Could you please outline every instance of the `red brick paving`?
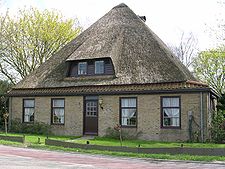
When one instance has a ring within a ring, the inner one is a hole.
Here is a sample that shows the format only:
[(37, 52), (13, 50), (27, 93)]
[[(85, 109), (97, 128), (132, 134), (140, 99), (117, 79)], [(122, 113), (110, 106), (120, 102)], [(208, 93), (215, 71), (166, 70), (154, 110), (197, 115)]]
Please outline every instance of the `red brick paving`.
[(98, 168), (121, 169), (143, 169), (141, 168), (148, 169), (156, 169), (154, 168), (166, 169), (213, 169), (211, 168), (218, 169), (225, 169), (225, 163), (221, 164), (205, 163), (187, 162), (177, 161), (163, 161), (139, 159), (132, 158), (112, 157), (108, 156), (94, 155), (74, 153), (68, 153), (51, 151), (37, 150), (25, 148), (21, 148), (5, 146), (0, 145), (0, 156), (10, 156), (27, 157), (38, 160), (50, 161), (54, 161), (59, 163), (77, 164), (89, 165)]

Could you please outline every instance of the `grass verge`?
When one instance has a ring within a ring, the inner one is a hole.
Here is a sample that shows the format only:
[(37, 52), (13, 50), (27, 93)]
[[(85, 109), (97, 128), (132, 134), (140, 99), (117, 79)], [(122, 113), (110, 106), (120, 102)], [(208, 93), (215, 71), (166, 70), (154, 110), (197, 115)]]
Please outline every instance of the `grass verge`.
[[(128, 157), (143, 158), (160, 159), (179, 160), (202, 161), (210, 162), (215, 161), (224, 161), (225, 163), (225, 157), (211, 156), (197, 156), (181, 154), (180, 155), (160, 154), (139, 154), (135, 153), (117, 152), (106, 151), (94, 150), (87, 150), (76, 148), (67, 148), (56, 146), (49, 146), (44, 144), (44, 139), (45, 141), (46, 136), (40, 135), (25, 134), (25, 145), (21, 143), (17, 143), (9, 141), (0, 140), (0, 144), (14, 146), (22, 147), (26, 146), (26, 147), (38, 149), (55, 151), (74, 152), (105, 155), (116, 156)], [(135, 140), (127, 140), (129, 141), (124, 141), (124, 146), (128, 146), (132, 147), (136, 146), (140, 144), (144, 147), (175, 147), (180, 146), (181, 143), (172, 143), (158, 142), (154, 142)], [(99, 145), (113, 145), (117, 146), (118, 143), (119, 145), (119, 141), (117, 140), (106, 138), (100, 138), (98, 137), (93, 140), (90, 140), (91, 144), (95, 143)], [(213, 147), (220, 148), (224, 146), (222, 145), (212, 144), (190, 143), (183, 143), (185, 146), (202, 148), (204, 147), (208, 148), (209, 147)], [(66, 141), (73, 141), (73, 140), (78, 137), (70, 136), (51, 136), (48, 138)], [(7, 135), (10, 136), (21, 136), (24, 134), (15, 134), (11, 133)], [(85, 140), (76, 140), (76, 142), (83, 143), (81, 142), (86, 143)], [(40, 138), (40, 142), (38, 144), (38, 138)], [(0, 133), (0, 135), (5, 135), (4, 133)]]
[(94, 154), (105, 155), (116, 156), (125, 157), (144, 158), (156, 159), (179, 160), (198, 161), (212, 162), (215, 161), (225, 161), (225, 157), (211, 156), (197, 156), (181, 154), (177, 155), (163, 154), (139, 154), (135, 153), (117, 152), (108, 151), (92, 150), (87, 150), (75, 148), (67, 148), (55, 146), (42, 145), (44, 146), (36, 145), (31, 145), (30, 147), (32, 148), (49, 150), (54, 151), (61, 151), (68, 152), (83, 153)]
[[(124, 140), (123, 142), (123, 146), (130, 147), (136, 147), (139, 145), (143, 148), (166, 148), (181, 147), (181, 143), (183, 147), (194, 148), (225, 148), (225, 144), (221, 144), (205, 143), (197, 143), (173, 142), (163, 142), (153, 141), (135, 140)], [(96, 138), (92, 140), (72, 140), (72, 142), (82, 144), (86, 144), (87, 141), (89, 141), (90, 144), (94, 145), (113, 146), (120, 146), (120, 142), (118, 140), (109, 138), (100, 137), (96, 137)]]

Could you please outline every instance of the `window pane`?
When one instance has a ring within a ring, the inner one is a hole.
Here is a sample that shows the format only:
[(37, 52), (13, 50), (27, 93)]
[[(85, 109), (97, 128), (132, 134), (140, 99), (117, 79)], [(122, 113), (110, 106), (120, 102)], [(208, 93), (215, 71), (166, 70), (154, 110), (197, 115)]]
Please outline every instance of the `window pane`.
[(136, 107), (136, 98), (127, 98), (129, 99), (125, 98), (127, 99), (122, 99), (121, 102), (121, 106), (124, 107)]
[(179, 118), (180, 114), (179, 109), (169, 108), (164, 108), (163, 111), (163, 126), (179, 126), (180, 124), (180, 116)]
[(104, 72), (104, 61), (95, 61), (95, 74), (103, 74)]
[(54, 108), (53, 111), (53, 123), (64, 123), (64, 108)]
[(97, 116), (97, 102), (95, 101), (90, 101), (86, 102), (86, 116)]
[(179, 109), (176, 109), (172, 108), (174, 109), (168, 108), (164, 108), (163, 111), (164, 116), (169, 117), (179, 117)]
[(53, 99), (52, 102), (53, 102), (52, 115), (52, 122), (55, 123), (64, 124), (64, 112), (65, 100), (63, 99)]
[(78, 65), (78, 75), (87, 74), (87, 62), (79, 62)]
[(179, 118), (164, 118), (163, 126), (169, 126), (176, 127), (180, 126), (180, 122)]
[(64, 99), (54, 99), (53, 102), (53, 107), (64, 107)]
[(136, 109), (122, 109), (122, 125), (136, 125)]
[(133, 118), (131, 117), (136, 117), (136, 109), (122, 109), (122, 117)]
[(24, 108), (24, 122), (33, 122), (34, 120), (34, 108)]
[(179, 107), (179, 98), (163, 98), (163, 107)]
[(24, 100), (24, 107), (34, 107), (34, 100)]

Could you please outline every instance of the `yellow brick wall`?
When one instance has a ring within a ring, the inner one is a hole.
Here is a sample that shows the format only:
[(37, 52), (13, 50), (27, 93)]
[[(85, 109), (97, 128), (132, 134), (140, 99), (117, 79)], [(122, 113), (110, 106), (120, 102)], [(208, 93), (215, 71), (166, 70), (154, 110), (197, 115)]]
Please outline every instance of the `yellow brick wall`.
[[(132, 95), (110, 96), (101, 96), (104, 102), (103, 109), (99, 109), (99, 136), (104, 136), (106, 128), (110, 127), (112, 128), (119, 123), (119, 97), (137, 97), (138, 107), (137, 124), (137, 128), (127, 128), (122, 130), (129, 131), (132, 133), (143, 133), (139, 135), (141, 139), (154, 140), (171, 141), (175, 141), (188, 140), (188, 110), (193, 112), (194, 119), (196, 123), (200, 124), (200, 94), (199, 93), (195, 94), (174, 94), (152, 95)], [(160, 97), (163, 96), (181, 96), (181, 129), (161, 129), (161, 118)], [(195, 124), (193, 129), (198, 131), (199, 129)]]
[[(98, 135), (103, 137), (106, 133), (106, 129), (109, 127), (113, 128), (117, 124), (119, 124), (119, 101), (120, 97), (137, 97), (137, 103), (138, 108), (137, 119), (137, 128), (127, 128), (122, 130), (135, 134), (139, 133), (140, 139), (152, 140), (171, 141), (184, 141), (188, 140), (188, 112), (191, 111), (193, 112), (194, 119), (197, 125), (194, 125), (193, 130), (198, 131), (200, 123), (200, 93), (189, 93), (181, 94), (170, 94), (138, 95), (105, 95), (99, 96), (103, 101), (103, 108), (99, 107), (98, 130)], [(52, 125), (52, 130), (55, 134), (62, 135), (83, 135), (83, 96), (63, 96), (55, 98), (65, 98), (65, 125)], [(180, 96), (181, 100), (181, 129), (161, 129), (161, 118), (160, 97), (163, 96)], [(44, 122), (50, 125), (51, 119), (51, 98), (55, 97), (35, 97), (35, 121)], [(13, 119), (17, 118), (22, 119), (22, 105), (23, 97), (12, 97), (11, 100), (11, 114), (12, 114), (11, 118)], [(205, 127), (207, 126), (207, 100), (207, 93), (203, 94), (204, 107)]]
[[(74, 135), (78, 136), (83, 134), (83, 97), (79, 96), (74, 96), (72, 97), (35, 97), (35, 115), (34, 120), (40, 122), (44, 122), (48, 124), (51, 124), (51, 98), (65, 98), (65, 124), (63, 125), (51, 125), (52, 131), (54, 133), (58, 135)], [(14, 97), (11, 99), (12, 107), (11, 109), (12, 113), (12, 119), (16, 119), (17, 118), (21, 119), (21, 123), (22, 121), (22, 103), (24, 98), (20, 97)]]

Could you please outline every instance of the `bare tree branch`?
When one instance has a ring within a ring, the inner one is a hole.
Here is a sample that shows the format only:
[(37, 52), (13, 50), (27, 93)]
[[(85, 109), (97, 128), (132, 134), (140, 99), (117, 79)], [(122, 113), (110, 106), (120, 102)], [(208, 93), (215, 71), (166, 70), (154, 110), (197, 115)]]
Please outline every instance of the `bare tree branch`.
[(183, 31), (180, 38), (180, 42), (178, 46), (170, 45), (168, 45), (171, 50), (186, 67), (190, 68), (193, 62), (193, 58), (197, 56), (198, 50), (197, 46), (198, 42), (196, 38), (194, 37), (193, 33), (190, 33), (186, 35)]

